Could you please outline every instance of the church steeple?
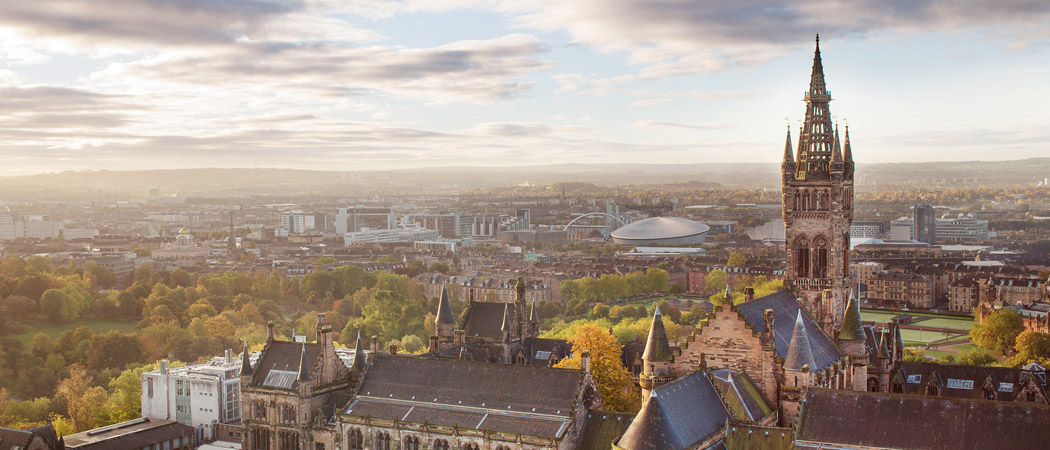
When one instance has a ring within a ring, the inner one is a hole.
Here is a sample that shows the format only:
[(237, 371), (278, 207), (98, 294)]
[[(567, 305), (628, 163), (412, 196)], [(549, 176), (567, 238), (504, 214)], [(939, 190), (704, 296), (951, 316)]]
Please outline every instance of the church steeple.
[(299, 363), (298, 378), (297, 376), (298, 381), (310, 381), (309, 370), (306, 359), (305, 344), (303, 342), (301, 349), (300, 361)]
[(662, 316), (658, 306), (656, 306), (647, 341), (642, 357), (646, 363), (668, 361), (673, 360), (673, 357), (664, 325), (662, 321)]
[(799, 180), (825, 180), (830, 178), (829, 166), (833, 153), (834, 139), (830, 113), (828, 104), (831, 100), (830, 93), (826, 87), (819, 46), (819, 36), (818, 34), (812, 69), (810, 86), (804, 97), (806, 104), (806, 114), (800, 144), (798, 150), (798, 162), (795, 178)]
[(249, 376), (253, 374), (250, 362), (250, 356), (246, 338), (245, 337), (242, 358), (242, 362), (240, 374), (242, 376)]
[(785, 169), (789, 167), (794, 168), (795, 159), (794, 152), (792, 146), (790, 131), (790, 125), (788, 125), (786, 140), (782, 165)]

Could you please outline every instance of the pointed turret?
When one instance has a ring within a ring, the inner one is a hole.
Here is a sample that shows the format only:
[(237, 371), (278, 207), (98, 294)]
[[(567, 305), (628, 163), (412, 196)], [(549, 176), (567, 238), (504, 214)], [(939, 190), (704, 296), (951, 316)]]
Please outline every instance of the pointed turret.
[(662, 321), (662, 317), (658, 305), (654, 312), (653, 318), (647, 340), (645, 349), (642, 356), (643, 360), (648, 363), (655, 362), (672, 361), (673, 357), (664, 325)]
[(443, 283), (438, 304), (436, 322), (438, 324), (455, 324), (455, 319), (452, 313), (446, 284)]
[(305, 343), (302, 343), (300, 360), (299, 364), (298, 375), (297, 380), (301, 382), (306, 381), (310, 379), (308, 366), (306, 360)]
[(530, 324), (539, 324), (538, 314), (536, 310), (536, 306), (534, 302), (533, 304), (532, 302), (530, 310), (529, 319)]
[(888, 359), (889, 357), (887, 348), (890, 342), (887, 339), (888, 332), (884, 330), (880, 330), (880, 336), (878, 346), (877, 358), (882, 359)]
[(826, 95), (827, 93), (819, 45), (819, 34), (817, 34), (815, 40), (815, 50), (811, 75), (811, 80), (809, 92), (810, 95)]
[(847, 167), (848, 168), (853, 166), (853, 149), (849, 149), (849, 125), (846, 125), (846, 138), (845, 143), (842, 144), (842, 159), (844, 159)]
[(731, 300), (732, 296), (729, 284), (728, 285), (728, 281), (727, 284), (724, 294), (724, 299), (727, 301)]
[(843, 161), (840, 141), (839, 136), (839, 129), (837, 124), (835, 125), (834, 140), (834, 147), (832, 155), (832, 163), (842, 163)]
[(841, 326), (836, 337), (841, 341), (865, 340), (865, 337), (860, 318), (859, 302), (851, 291)]
[(782, 165), (786, 166), (789, 165), (794, 166), (795, 158), (794, 152), (792, 146), (790, 131), (790, 125), (788, 125), (786, 140), (783, 158)]
[(501, 331), (505, 333), (510, 333), (511, 331), (510, 304), (505, 304), (503, 320), (501, 327)]
[(248, 345), (245, 337), (244, 342), (242, 357), (242, 361), (240, 375), (243, 376), (249, 376), (253, 374), (250, 362), (250, 355)]
[(354, 358), (353, 362), (350, 368), (351, 372), (360, 372), (364, 370), (365, 364), (365, 355), (362, 343), (360, 330), (358, 330), (357, 336), (357, 340), (355, 345)]
[(807, 366), (811, 370), (816, 369), (805, 324), (803, 320), (801, 310), (799, 310), (794, 328), (784, 363), (784, 370), (801, 371), (803, 366)]

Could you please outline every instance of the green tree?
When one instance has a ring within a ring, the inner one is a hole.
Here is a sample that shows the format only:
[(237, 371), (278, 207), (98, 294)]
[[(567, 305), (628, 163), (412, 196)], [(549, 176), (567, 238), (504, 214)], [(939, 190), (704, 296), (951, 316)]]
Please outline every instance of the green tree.
[(725, 290), (728, 282), (728, 275), (723, 269), (716, 269), (709, 271), (704, 280), (705, 286), (705, 290), (708, 292), (714, 292), (716, 296), (720, 293)]
[(1015, 348), (1016, 353), (1006, 361), (1006, 365), (1020, 367), (1035, 362), (1045, 366), (1050, 366), (1050, 334), (1037, 332), (1032, 330), (1025, 330), (1016, 337)]
[(40, 309), (49, 319), (52, 323), (69, 322), (76, 320), (79, 316), (79, 312), (74, 304), (72, 299), (63, 291), (58, 289), (49, 289), (43, 293), (40, 299)]
[(747, 257), (743, 253), (737, 252), (732, 252), (729, 256), (726, 264), (729, 266), (741, 266), (747, 263)]
[(650, 268), (646, 270), (646, 276), (649, 286), (650, 292), (666, 292), (668, 289), (668, 283), (669, 275), (666, 270), (657, 268)]
[(597, 303), (593, 308), (592, 313), (595, 318), (608, 318), (610, 314), (610, 309), (608, 306), (601, 303)]
[(1013, 350), (1017, 338), (1024, 330), (1023, 322), (1019, 313), (1009, 308), (1002, 308), (985, 318), (984, 323), (975, 323), (969, 331), (972, 341), (976, 344), (986, 349), (1007, 352)]

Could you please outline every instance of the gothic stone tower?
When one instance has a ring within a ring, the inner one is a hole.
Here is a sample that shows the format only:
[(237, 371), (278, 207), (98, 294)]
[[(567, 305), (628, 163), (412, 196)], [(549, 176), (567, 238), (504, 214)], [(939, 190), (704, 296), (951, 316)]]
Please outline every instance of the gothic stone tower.
[(844, 314), (844, 306), (848, 292), (848, 265), (850, 225), (853, 217), (853, 189), (854, 167), (847, 127), (844, 142), (841, 146), (837, 127), (833, 127), (829, 109), (830, 93), (826, 88), (820, 53), (818, 35), (809, 89), (804, 98), (806, 105), (805, 120), (798, 139), (797, 156), (792, 150), (789, 130), (782, 163), (783, 218), (786, 227), (787, 271), (786, 283), (801, 298), (803, 303), (829, 334), (838, 329)]

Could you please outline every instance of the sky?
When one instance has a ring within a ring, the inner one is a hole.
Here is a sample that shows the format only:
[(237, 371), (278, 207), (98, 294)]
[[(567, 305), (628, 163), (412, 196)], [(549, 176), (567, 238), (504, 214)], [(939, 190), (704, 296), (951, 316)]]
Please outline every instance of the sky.
[(835, 121), (849, 126), (853, 152), (858, 163), (1018, 159), (1050, 155), (1050, 2), (1043, 0), (447, 0), (64, 0), (30, 1), (0, 0), (0, 176), (62, 171), (216, 167), (277, 167), (349, 171), (448, 166), (504, 166), (583, 163), (779, 162), (786, 129), (800, 126), (817, 32)]

